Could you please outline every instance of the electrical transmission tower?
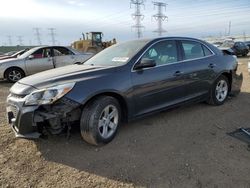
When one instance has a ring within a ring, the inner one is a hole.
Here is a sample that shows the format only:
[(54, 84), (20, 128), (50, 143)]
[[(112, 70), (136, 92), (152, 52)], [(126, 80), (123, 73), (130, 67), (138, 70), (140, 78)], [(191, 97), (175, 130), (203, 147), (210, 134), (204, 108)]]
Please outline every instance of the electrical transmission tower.
[(229, 24), (228, 28), (229, 26), (228, 31), (228, 36), (232, 35), (231, 34), (231, 22), (230, 20)]
[(55, 32), (56, 29), (54, 28), (48, 28), (49, 32), (49, 34), (51, 37), (52, 46), (53, 45), (57, 44), (56, 43), (55, 36), (56, 35)]
[(41, 35), (40, 30), (42, 29), (38, 28), (34, 28), (35, 34), (38, 44), (38, 45), (42, 45), (41, 39)]
[(9, 46), (12, 46), (12, 36), (9, 35), (7, 36), (8, 40)]
[(132, 17), (135, 21), (135, 25), (134, 25), (131, 27), (136, 29), (137, 38), (141, 38), (142, 36), (142, 30), (144, 27), (141, 23), (141, 22), (144, 18), (144, 16), (145, 15), (141, 14), (141, 7), (144, 6), (144, 0), (131, 0), (130, 4), (130, 8), (133, 4), (135, 7), (135, 13), (132, 14)]
[(20, 46), (23, 46), (23, 37), (21, 36), (17, 36), (18, 41)]
[(154, 7), (157, 7), (158, 11), (157, 14), (153, 15), (152, 17), (157, 21), (158, 25), (158, 29), (153, 32), (159, 33), (157, 34), (160, 36), (163, 34), (161, 33), (167, 32), (167, 31), (163, 29), (163, 23), (161, 22), (166, 21), (167, 21), (168, 17), (164, 14), (163, 13), (163, 9), (164, 7), (166, 12), (166, 5), (168, 4), (161, 2), (153, 2)]

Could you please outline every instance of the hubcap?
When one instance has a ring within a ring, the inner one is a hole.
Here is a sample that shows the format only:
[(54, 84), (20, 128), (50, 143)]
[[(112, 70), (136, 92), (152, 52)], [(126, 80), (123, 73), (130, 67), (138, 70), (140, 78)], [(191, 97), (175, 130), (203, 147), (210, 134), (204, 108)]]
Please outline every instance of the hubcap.
[(215, 92), (216, 99), (220, 102), (224, 101), (226, 99), (228, 92), (228, 86), (226, 81), (224, 80), (220, 80), (217, 84)]
[(107, 105), (102, 112), (100, 117), (99, 120), (98, 129), (102, 137), (106, 139), (112, 136), (116, 130), (117, 128), (118, 123), (118, 119), (119, 117), (117, 108), (113, 105)]
[(22, 77), (21, 72), (17, 71), (18, 70), (14, 70), (10, 72), (9, 75), (9, 79), (13, 81), (17, 81), (21, 79)]

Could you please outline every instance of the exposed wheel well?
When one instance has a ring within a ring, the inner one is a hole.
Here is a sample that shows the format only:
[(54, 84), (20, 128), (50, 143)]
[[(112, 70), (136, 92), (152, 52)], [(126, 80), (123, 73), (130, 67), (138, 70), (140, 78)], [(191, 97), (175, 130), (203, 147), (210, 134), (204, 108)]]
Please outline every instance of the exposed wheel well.
[(5, 70), (4, 74), (4, 78), (7, 78), (7, 75), (6, 75), (9, 70), (13, 69), (17, 69), (21, 71), (22, 71), (22, 72), (25, 77), (25, 73), (23, 69), (19, 67), (17, 67), (13, 66), (15, 67), (10, 67)]
[(95, 96), (91, 98), (84, 104), (83, 108), (90, 102), (91, 102), (97, 98), (97, 97), (102, 96), (109, 96), (113, 97), (118, 100), (119, 103), (121, 107), (122, 113), (121, 111), (122, 115), (122, 120), (123, 122), (127, 122), (128, 120), (128, 107), (126, 102), (124, 98), (120, 95), (116, 93), (110, 92), (104, 92), (106, 93), (102, 93)]
[(225, 76), (229, 79), (228, 80), (230, 85), (229, 91), (231, 91), (232, 79), (232, 73), (230, 72), (231, 73), (225, 72), (221, 74)]

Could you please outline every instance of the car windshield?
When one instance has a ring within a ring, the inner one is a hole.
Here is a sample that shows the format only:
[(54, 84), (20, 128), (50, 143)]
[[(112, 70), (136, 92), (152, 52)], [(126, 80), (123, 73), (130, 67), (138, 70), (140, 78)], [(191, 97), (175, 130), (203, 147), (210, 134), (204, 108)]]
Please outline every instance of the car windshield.
[(118, 44), (112, 46), (102, 51), (84, 63), (86, 65), (108, 66), (120, 66), (125, 64), (141, 49), (150, 41), (146, 40), (137, 40), (135, 41), (131, 41)]
[[(18, 56), (18, 57), (21, 56), (23, 53), (25, 53), (26, 51), (29, 51), (25, 49), (25, 50), (21, 50), (17, 52), (11, 56), (12, 57)], [(18, 55), (20, 55), (18, 56)]]
[(36, 50), (40, 49), (40, 47), (37, 47), (33, 48), (24, 53), (17, 58), (24, 59), (26, 58), (35, 52)]
[(10, 51), (12, 52), (8, 52), (3, 55), (10, 56), (16, 53), (16, 51)]

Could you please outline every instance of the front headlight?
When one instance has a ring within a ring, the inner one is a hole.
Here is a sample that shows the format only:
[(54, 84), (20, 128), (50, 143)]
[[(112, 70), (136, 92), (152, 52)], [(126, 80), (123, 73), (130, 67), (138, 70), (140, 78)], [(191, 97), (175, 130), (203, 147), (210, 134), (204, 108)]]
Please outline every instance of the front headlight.
[(74, 87), (75, 83), (67, 83), (69, 84), (64, 84), (52, 87), (39, 90), (33, 92), (26, 97), (25, 101), (25, 105), (39, 105), (50, 104), (54, 102), (62, 97), (66, 94)]

